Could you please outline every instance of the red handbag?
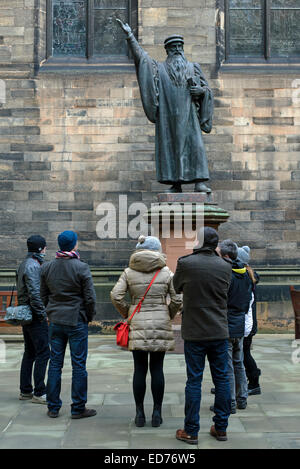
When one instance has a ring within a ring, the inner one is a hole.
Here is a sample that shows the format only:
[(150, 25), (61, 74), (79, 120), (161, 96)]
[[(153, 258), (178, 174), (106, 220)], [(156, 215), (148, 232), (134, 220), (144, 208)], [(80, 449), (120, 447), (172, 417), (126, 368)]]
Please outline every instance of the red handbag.
[(130, 317), (126, 322), (121, 322), (117, 323), (114, 327), (114, 329), (116, 332), (116, 339), (117, 345), (126, 348), (128, 348), (129, 335), (129, 331), (130, 323), (132, 319), (136, 312), (140, 312), (142, 304), (147, 294), (161, 269), (159, 269), (155, 274), (150, 283), (144, 295), (139, 302), (137, 306)]

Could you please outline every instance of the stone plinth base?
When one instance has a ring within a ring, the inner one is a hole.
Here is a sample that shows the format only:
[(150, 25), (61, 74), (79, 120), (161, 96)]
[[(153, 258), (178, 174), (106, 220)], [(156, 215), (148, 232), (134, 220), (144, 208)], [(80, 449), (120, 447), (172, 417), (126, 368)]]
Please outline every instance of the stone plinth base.
[(167, 264), (173, 272), (175, 271), (178, 258), (192, 252), (193, 248), (197, 243), (197, 231), (204, 226), (210, 226), (216, 229), (229, 218), (229, 214), (216, 204), (208, 201), (208, 195), (205, 193), (162, 193), (157, 195), (158, 203), (151, 203), (151, 209), (147, 212), (148, 222), (152, 227), (154, 235), (160, 238), (162, 244), (162, 248), (167, 257)]

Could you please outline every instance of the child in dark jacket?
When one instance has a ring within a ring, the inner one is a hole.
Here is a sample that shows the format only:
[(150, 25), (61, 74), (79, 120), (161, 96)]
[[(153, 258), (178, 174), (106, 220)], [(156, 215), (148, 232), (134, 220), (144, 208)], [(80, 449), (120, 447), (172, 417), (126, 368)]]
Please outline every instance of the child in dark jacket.
[(238, 249), (238, 260), (243, 263), (246, 268), (251, 281), (252, 287), (253, 301), (252, 306), (253, 326), (251, 331), (249, 335), (244, 338), (243, 346), (244, 356), (244, 364), (248, 381), (248, 395), (254, 395), (261, 394), (261, 389), (259, 383), (259, 376), (261, 375), (261, 371), (258, 367), (251, 353), (252, 338), (257, 332), (256, 302), (256, 286), (259, 281), (259, 275), (249, 266), (250, 256), (250, 249), (248, 246), (244, 246)]
[(220, 252), (222, 257), (232, 260), (232, 276), (231, 283), (228, 294), (228, 322), (230, 339), (229, 340), (228, 358), (229, 364), (229, 375), (231, 390), (231, 413), (236, 413), (236, 408), (245, 409), (247, 405), (248, 389), (244, 364), (243, 349), (243, 345), (245, 326), (245, 316), (248, 311), (252, 293), (252, 284), (246, 269), (244, 265), (237, 259), (238, 253), (238, 247), (232, 240), (226, 240), (220, 243)]

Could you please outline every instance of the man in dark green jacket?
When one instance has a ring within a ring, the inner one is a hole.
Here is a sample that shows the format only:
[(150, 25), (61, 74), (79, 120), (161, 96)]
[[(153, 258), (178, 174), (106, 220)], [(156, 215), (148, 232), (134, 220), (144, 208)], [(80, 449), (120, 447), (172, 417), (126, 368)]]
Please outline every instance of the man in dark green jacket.
[(197, 444), (199, 428), (199, 415), (201, 395), (201, 387), (206, 355), (209, 361), (212, 377), (216, 389), (214, 425), (211, 429), (211, 435), (224, 442), (227, 438), (226, 433), (230, 411), (230, 389), (228, 377), (228, 361), (227, 356), (228, 348), (227, 296), (231, 278), (231, 263), (223, 260), (215, 251), (219, 241), (218, 233), (213, 228), (205, 227), (202, 232), (203, 238), (203, 245), (197, 247), (191, 255), (179, 258), (173, 281), (176, 293), (183, 293), (182, 336), (184, 340), (185, 357), (187, 368), (187, 381), (185, 393), (185, 419), (184, 430), (177, 430), (176, 438), (191, 444)]

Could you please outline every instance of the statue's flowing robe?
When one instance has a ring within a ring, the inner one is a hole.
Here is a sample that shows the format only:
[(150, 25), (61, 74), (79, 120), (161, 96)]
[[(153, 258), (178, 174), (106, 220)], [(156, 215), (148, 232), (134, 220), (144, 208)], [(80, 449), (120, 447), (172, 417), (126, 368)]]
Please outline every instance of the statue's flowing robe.
[(171, 184), (175, 182), (190, 183), (209, 180), (209, 175), (206, 154), (201, 130), (209, 134), (212, 127), (213, 103), (213, 97), (199, 65), (188, 62), (189, 72), (195, 83), (204, 87), (205, 93), (196, 100), (191, 97), (188, 84), (184, 87), (176, 86), (171, 79), (166, 68), (166, 62), (160, 63), (152, 59), (139, 45), (133, 36), (128, 41), (134, 57), (137, 70), (137, 76), (144, 110), (148, 119), (156, 125), (155, 149), (157, 180), (161, 183)]

